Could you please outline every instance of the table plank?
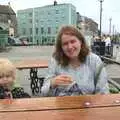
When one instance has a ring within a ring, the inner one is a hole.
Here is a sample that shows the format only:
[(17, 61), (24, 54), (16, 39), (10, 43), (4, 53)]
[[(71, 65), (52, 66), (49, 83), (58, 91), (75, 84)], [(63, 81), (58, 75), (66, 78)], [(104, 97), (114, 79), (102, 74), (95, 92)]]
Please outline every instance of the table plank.
[(24, 112), (26, 111), (18, 112), (0, 112), (0, 120), (39, 120), (37, 119), (42, 120), (119, 120), (120, 118), (120, 106), (116, 107), (109, 107), (97, 108), (93, 108), (77, 109), (61, 110), (56, 110), (40, 111), (28, 111)]
[(37, 68), (47, 68), (48, 66), (48, 61), (47, 60), (33, 59), (26, 60), (28, 59), (24, 60), (23, 60), (15, 62), (15, 65), (17, 69), (24, 69)]
[(119, 105), (120, 107), (120, 94), (110, 94), (108, 95), (94, 95), (78, 96), (74, 96), (58, 97), (49, 97), (37, 98), (21, 99), (5, 100), (0, 100), (0, 112), (11, 111), (19, 111), (36, 110), (43, 110), (41, 111), (48, 110), (65, 109), (82, 108), (87, 108), (100, 107), (117, 106)]

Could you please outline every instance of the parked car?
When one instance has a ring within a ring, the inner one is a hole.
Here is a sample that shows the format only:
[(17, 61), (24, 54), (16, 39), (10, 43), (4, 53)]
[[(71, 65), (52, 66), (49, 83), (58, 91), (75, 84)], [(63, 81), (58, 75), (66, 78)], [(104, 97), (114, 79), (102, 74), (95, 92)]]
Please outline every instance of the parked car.
[(19, 39), (22, 43), (24, 45), (29, 45), (29, 41), (28, 37), (24, 36), (20, 37), (19, 38)]
[(22, 46), (23, 45), (19, 38), (14, 38), (15, 44), (13, 45), (18, 46)]

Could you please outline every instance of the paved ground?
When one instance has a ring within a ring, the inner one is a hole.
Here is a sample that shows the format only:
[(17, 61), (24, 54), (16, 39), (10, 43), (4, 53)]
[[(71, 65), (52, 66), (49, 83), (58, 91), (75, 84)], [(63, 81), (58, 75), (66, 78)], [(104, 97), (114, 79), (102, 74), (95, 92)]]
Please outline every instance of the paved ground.
[[(3, 57), (8, 58), (12, 61), (15, 62), (19, 60), (26, 59), (40, 59), (47, 60), (45, 59), (49, 60), (51, 56), (54, 49), (53, 46), (21, 46), (19, 47), (12, 47), (12, 49), (10, 51), (6, 52), (4, 52), (0, 53), (0, 57)], [(17, 84), (22, 86), (23, 88), (24, 86), (25, 91), (26, 91), (30, 94), (31, 94), (30, 87), (29, 72), (29, 70), (19, 70), (21, 71), (17, 71)], [(39, 69), (39, 73), (37, 74), (44, 76), (46, 71), (46, 69)]]
[(109, 77), (112, 78), (117, 78), (115, 79), (120, 78), (120, 65), (112, 64), (108, 65), (107, 65), (106, 69)]
[(8, 57), (10, 60), (14, 61), (24, 59), (29, 59), (27, 58), (32, 59), (37, 59), (35, 58), (45, 59), (49, 59), (53, 51), (53, 47), (51, 46), (21, 46), (19, 47), (12, 47), (12, 49), (8, 52), (4, 52), (0, 53), (0, 57)]
[[(27, 59), (37, 59), (37, 58), (45, 60), (43, 59), (45, 59), (49, 60), (51, 55), (52, 55), (53, 50), (54, 50), (53, 46), (23, 46), (19, 47), (12, 47), (12, 49), (8, 52), (4, 52), (0, 53), (0, 57), (6, 57), (10, 59), (10, 60), (14, 62), (18, 60)], [(29, 78), (29, 70), (20, 70), (22, 71), (17, 71), (17, 83), (24, 87), (25, 91), (26, 91), (31, 94), (30, 87), (30, 80), (28, 80)], [(120, 82), (120, 66), (113, 64), (109, 64), (111, 65), (107, 65), (106, 69), (109, 77), (112, 78), (117, 79), (118, 82)], [(39, 75), (40, 75), (44, 76), (46, 71), (46, 69), (40, 69), (39, 71)]]

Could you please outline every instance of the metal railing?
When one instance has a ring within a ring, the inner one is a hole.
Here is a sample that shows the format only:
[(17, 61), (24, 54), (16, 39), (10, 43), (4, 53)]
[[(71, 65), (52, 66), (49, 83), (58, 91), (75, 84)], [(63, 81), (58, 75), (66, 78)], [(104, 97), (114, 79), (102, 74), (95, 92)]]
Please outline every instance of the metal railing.
[[(110, 93), (120, 93), (120, 84), (113, 79), (111, 77), (108, 81), (110, 89)], [(100, 56), (104, 63), (109, 64), (115, 64), (120, 65), (120, 62), (118, 62), (110, 58), (104, 56)], [(119, 79), (120, 81), (120, 78)]]
[(94, 42), (94, 43), (91, 47), (93, 52), (98, 55), (107, 56), (112, 57), (113, 53), (113, 45), (107, 46), (105, 46), (105, 42), (97, 41), (99, 42)]

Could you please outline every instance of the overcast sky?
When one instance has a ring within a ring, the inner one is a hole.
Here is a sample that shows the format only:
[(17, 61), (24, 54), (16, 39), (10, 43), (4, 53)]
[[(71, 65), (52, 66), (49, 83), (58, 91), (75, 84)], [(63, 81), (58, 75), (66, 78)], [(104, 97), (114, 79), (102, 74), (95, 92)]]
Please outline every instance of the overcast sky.
[[(116, 31), (116, 32), (120, 32), (120, 0), (104, 0), (103, 4), (103, 8), (102, 23), (102, 31), (105, 32), (109, 32), (109, 19), (112, 18), (112, 32), (113, 30), (113, 26), (116, 26), (114, 27)], [(99, 13), (100, 9), (100, 4), (99, 0), (57, 0), (58, 4), (61, 3), (72, 3), (76, 8), (77, 12), (78, 12), (82, 15), (92, 18), (94, 20), (99, 24), (100, 12)], [(5, 0), (0, 0), (0, 4), (8, 4), (9, 1), (11, 2), (11, 4), (12, 8), (16, 11), (15, 12), (18, 10), (29, 8), (45, 6), (46, 5), (53, 4), (54, 0)]]

